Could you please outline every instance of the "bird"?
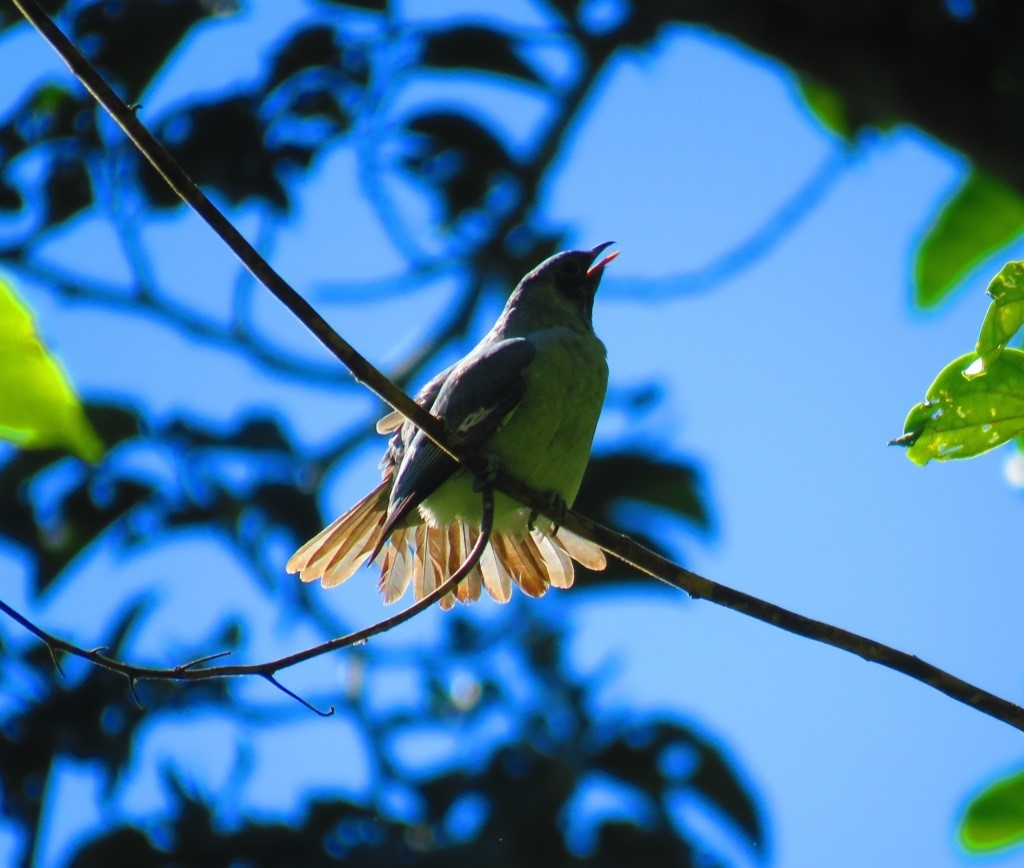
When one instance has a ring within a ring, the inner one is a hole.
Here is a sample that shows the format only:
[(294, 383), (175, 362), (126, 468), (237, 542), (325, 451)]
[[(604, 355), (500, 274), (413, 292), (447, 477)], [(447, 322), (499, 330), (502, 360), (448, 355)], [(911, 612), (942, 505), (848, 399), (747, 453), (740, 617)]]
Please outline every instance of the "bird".
[[(592, 319), (595, 295), (606, 267), (621, 251), (599, 256), (615, 242), (606, 242), (587, 250), (563, 250), (542, 262), (519, 281), (493, 327), (466, 356), (431, 379), (414, 398), (462, 439), (467, 449), (483, 453), (507, 473), (546, 493), (556, 507), (570, 508), (580, 488), (607, 389), (608, 371), (605, 346), (594, 332)], [(378, 589), (387, 605), (400, 600), (411, 583), (416, 600), (429, 595), (460, 566), (479, 539), (483, 501), (474, 477), (395, 410), (377, 422), (377, 433), (391, 435), (383, 460), (381, 483), (294, 553), (285, 570), (330, 589), (348, 580), (364, 562), (380, 566)], [(502, 492), (495, 492), (492, 534), (478, 563), (455, 589), (440, 599), (443, 610), (479, 599), (484, 588), (495, 602), (509, 602), (514, 584), (530, 597), (541, 597), (549, 587), (568, 588), (574, 582), (574, 561), (596, 571), (606, 568), (606, 554), (595, 544), (540, 516)]]

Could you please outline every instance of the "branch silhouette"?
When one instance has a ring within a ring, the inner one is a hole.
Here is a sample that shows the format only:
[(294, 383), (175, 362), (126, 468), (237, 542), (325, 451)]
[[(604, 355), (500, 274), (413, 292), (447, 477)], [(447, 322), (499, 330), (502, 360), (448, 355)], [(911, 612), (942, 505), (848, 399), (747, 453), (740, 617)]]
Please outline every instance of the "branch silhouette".
[[(442, 422), (412, 400), (344, 340), (256, 251), (199, 189), (33, 0), (13, 0), (14, 4), (51, 45), (168, 183), (215, 231), (256, 278), (284, 304), (351, 372), (353, 376), (426, 433), (438, 446), (481, 478), (489, 471), (484, 456), (470, 453)], [(910, 654), (824, 622), (809, 618), (713, 581), (677, 565), (626, 536), (570, 511), (564, 517), (552, 514), (551, 502), (541, 493), (499, 470), (493, 481), (494, 487), (590, 540), (629, 566), (699, 599), (705, 599), (787, 631), (836, 647), (914, 678), (956, 700), (1024, 732), (1024, 708), (961, 679)], [(78, 648), (52, 636), (1, 602), (1, 609), (53, 649), (66, 651), (124, 674), (131, 681), (148, 678), (195, 680), (251, 674), (260, 675), (294, 697), (274, 679), (275, 671), (376, 634), (416, 614), (456, 584), (458, 572), (440, 589), (396, 616), (370, 628), (264, 665), (197, 668), (203, 661), (169, 670), (130, 666)], [(546, 140), (548, 147), (556, 148), (564, 127)]]
[(430, 593), (400, 612), (370, 626), (271, 661), (261, 663), (205, 667), (206, 663), (228, 656), (231, 652), (223, 652), (199, 658), (172, 668), (153, 667), (130, 663), (106, 656), (101, 649), (87, 650), (42, 629), (4, 602), (0, 600), (0, 610), (42, 641), (50, 651), (55, 667), (63, 674), (56, 656), (57, 651), (75, 656), (125, 677), (136, 701), (141, 706), (136, 691), (136, 682), (146, 680), (183, 681), (191, 682), (242, 676), (259, 676), (321, 717), (334, 714), (334, 706), (325, 712), (318, 709), (279, 682), (275, 676), (280, 671), (339, 649), (362, 643), (372, 637), (391, 630), (428, 608), (447, 594), (453, 593), (461, 582), (478, 563), (490, 538), (493, 522), (494, 504), (493, 487), (488, 483), (481, 483), (483, 510), (480, 534), (465, 560), (453, 574)]

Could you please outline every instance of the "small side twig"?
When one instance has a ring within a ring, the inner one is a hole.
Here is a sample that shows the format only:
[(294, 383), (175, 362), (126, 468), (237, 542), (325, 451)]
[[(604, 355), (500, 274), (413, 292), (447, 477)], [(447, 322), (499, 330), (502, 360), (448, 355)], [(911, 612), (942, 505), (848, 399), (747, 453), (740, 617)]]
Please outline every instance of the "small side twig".
[(143, 666), (108, 657), (99, 650), (88, 650), (56, 636), (41, 628), (0, 599), (0, 609), (45, 644), (56, 664), (56, 652), (63, 652), (125, 677), (134, 700), (142, 707), (135, 688), (139, 681), (166, 681), (193, 682), (244, 676), (259, 676), (307, 708), (322, 716), (334, 714), (333, 706), (326, 712), (320, 710), (280, 683), (275, 676), (280, 671), (339, 649), (363, 643), (372, 637), (391, 630), (428, 608), (447, 594), (452, 593), (478, 563), (491, 536), (494, 513), (494, 488), (489, 484), (482, 484), (483, 513), (479, 537), (463, 563), (450, 577), (433, 591), (399, 613), (365, 628), (283, 657), (262, 663), (201, 668), (203, 663), (226, 656), (229, 652), (214, 654), (171, 668)]

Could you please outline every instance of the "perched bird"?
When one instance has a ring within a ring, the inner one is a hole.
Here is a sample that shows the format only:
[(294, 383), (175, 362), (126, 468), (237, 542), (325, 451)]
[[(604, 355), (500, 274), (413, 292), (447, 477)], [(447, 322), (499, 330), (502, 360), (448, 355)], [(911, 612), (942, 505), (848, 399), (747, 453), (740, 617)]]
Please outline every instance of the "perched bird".
[[(509, 473), (570, 507), (579, 489), (606, 392), (608, 372), (605, 347), (592, 330), (593, 302), (604, 269), (619, 253), (597, 259), (612, 241), (587, 250), (564, 251), (546, 260), (519, 282), (494, 326), (467, 356), (429, 381), (415, 400), (444, 422), (470, 449), (487, 453)], [(388, 604), (402, 597), (411, 581), (417, 600), (430, 593), (459, 567), (478, 539), (483, 500), (474, 487), (474, 478), (396, 411), (377, 422), (379, 434), (394, 432), (383, 460), (382, 483), (302, 547), (289, 559), (286, 569), (308, 582), (318, 579), (328, 588), (348, 580), (365, 559), (380, 564), (379, 590)], [(499, 603), (510, 600), (512, 582), (530, 596), (542, 596), (549, 586), (568, 588), (574, 580), (573, 560), (598, 571), (607, 565), (602, 549), (543, 518), (534, 521), (529, 509), (497, 491), (492, 536), (478, 564), (452, 594), (444, 595), (442, 608), (478, 599), (483, 586)]]

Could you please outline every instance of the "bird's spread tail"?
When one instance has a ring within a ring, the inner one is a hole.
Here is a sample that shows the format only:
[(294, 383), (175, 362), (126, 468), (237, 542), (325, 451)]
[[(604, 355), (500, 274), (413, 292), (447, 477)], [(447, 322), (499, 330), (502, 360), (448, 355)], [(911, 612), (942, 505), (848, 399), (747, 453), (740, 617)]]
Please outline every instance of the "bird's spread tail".
[[(540, 597), (551, 587), (566, 589), (574, 583), (574, 561), (593, 570), (605, 570), (607, 559), (601, 548), (563, 528), (554, 532), (538, 528), (516, 532), (494, 532), (480, 560), (454, 591), (441, 599), (441, 608), (450, 609), (457, 600), (466, 603), (479, 599), (483, 588), (496, 602), (509, 602), (513, 583), (529, 596)], [(416, 600), (428, 595), (460, 567), (476, 543), (480, 532), (458, 520), (446, 527), (433, 527), (423, 524), (395, 529), (374, 560), (381, 567), (378, 589), (388, 604), (398, 601), (412, 584)], [(303, 582), (320, 579), (324, 587), (334, 587), (349, 578), (373, 549), (386, 520), (390, 482), (389, 478), (298, 550), (287, 563), (287, 572), (298, 573)]]
[(288, 573), (298, 573), (301, 580), (307, 582), (319, 579), (325, 588), (333, 587), (345, 581), (357, 570), (365, 556), (372, 550), (387, 516), (391, 479), (387, 478), (345, 513), (298, 549), (285, 565)]
[[(484, 588), (496, 602), (505, 603), (510, 601), (513, 583), (529, 596), (540, 597), (551, 587), (563, 589), (571, 587), (574, 579), (574, 561), (594, 570), (602, 570), (607, 566), (606, 556), (598, 546), (564, 529), (553, 532), (536, 529), (517, 533), (494, 532), (479, 561), (453, 593), (446, 594), (441, 601), (442, 609), (450, 609), (457, 601), (466, 603), (478, 600)], [(389, 604), (401, 598), (411, 583), (416, 600), (426, 596), (455, 572), (468, 556), (480, 536), (478, 530), (459, 521), (439, 529), (425, 524), (396, 531), (382, 548), (376, 560), (381, 568), (378, 589)]]

